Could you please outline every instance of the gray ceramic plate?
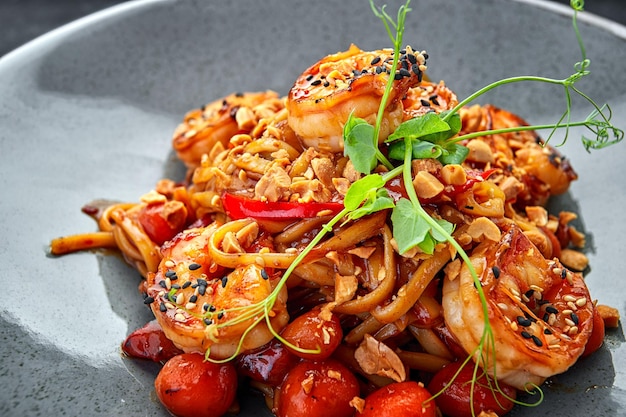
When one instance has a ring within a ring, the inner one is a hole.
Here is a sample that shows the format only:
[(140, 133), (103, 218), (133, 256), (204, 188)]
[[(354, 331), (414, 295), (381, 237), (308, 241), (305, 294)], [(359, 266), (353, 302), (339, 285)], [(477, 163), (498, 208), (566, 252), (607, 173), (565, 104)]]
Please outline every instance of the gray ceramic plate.
[[(69, 415), (166, 416), (153, 391), (154, 365), (121, 358), (119, 346), (127, 334), (151, 318), (136, 289), (141, 278), (117, 257), (88, 252), (56, 259), (47, 256), (47, 243), (55, 236), (95, 229), (95, 225), (79, 211), (82, 204), (98, 197), (134, 201), (164, 176), (180, 176), (181, 168), (173, 159), (169, 148), (171, 132), (187, 110), (234, 91), (273, 89), (285, 94), (298, 73), (324, 55), (347, 48), (352, 41), (366, 50), (390, 45), (380, 21), (373, 17), (366, 0), (282, 1), (151, 1), (130, 2), (75, 22), (38, 39), (0, 59), (0, 260), (0, 282), (4, 296), (0, 308), (0, 416)], [(422, 0), (414, 2), (405, 40), (416, 48), (429, 50), (430, 77), (444, 80), (463, 97), (486, 83), (509, 75), (532, 74), (565, 78), (580, 58), (567, 9), (542, 2)], [(557, 204), (577, 211), (588, 234), (591, 272), (586, 277), (594, 297), (625, 312), (623, 276), (626, 266), (623, 245), (626, 228), (623, 218), (626, 144), (588, 156), (577, 141), (575, 135), (564, 148), (581, 177)], [(621, 331), (612, 332), (601, 351), (545, 386), (545, 403), (539, 408), (516, 408), (512, 415), (591, 416), (626, 414), (626, 354)], [(580, 22), (592, 63), (593, 78), (580, 84), (598, 100), (612, 102), (617, 123), (626, 128), (626, 34), (624, 27), (590, 16)], [(561, 89), (524, 85), (502, 89), (487, 100), (517, 112), (534, 123), (554, 120), (565, 107)], [(268, 415), (259, 397), (244, 393), (242, 416)], [(590, 110), (577, 101), (575, 111), (581, 117)]]

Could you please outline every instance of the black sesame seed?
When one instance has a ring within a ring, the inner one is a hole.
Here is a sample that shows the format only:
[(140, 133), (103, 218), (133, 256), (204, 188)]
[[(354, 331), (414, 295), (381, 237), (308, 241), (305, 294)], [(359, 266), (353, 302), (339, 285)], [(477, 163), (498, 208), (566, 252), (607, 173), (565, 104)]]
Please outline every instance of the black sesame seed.
[(164, 280), (160, 280), (162, 281), (159, 281), (159, 286), (161, 286), (163, 288), (167, 288), (167, 285), (165, 281)]
[(564, 269), (562, 269), (561, 274), (561, 279), (565, 279), (567, 276), (567, 271), (564, 267)]
[(322, 82), (322, 81), (318, 79), (319, 80), (316, 80), (312, 82), (311, 83), (312, 86), (317, 86), (321, 84)]
[(544, 334), (548, 335), (552, 334), (552, 331), (550, 329), (546, 328), (544, 330)]
[(498, 279), (500, 276), (501, 271), (499, 267), (495, 266), (493, 266), (492, 269), (493, 274), (496, 279)]
[(549, 313), (544, 313), (542, 320), (545, 322), (548, 322), (550, 316)]
[(202, 308), (203, 308), (204, 311), (208, 311), (209, 307), (209, 305), (210, 304), (204, 303)]
[(417, 59), (414, 54), (408, 54), (407, 57), (411, 64), (415, 64), (417, 63)]
[(410, 72), (406, 69), (404, 68), (400, 68), (399, 70), (399, 74), (403, 77), (409, 77), (411, 76)]
[(552, 306), (548, 306), (547, 308), (546, 306), (546, 312), (552, 314), (558, 314), (559, 310)]
[(536, 336), (534, 335), (531, 337), (536, 346), (540, 347), (543, 346), (543, 342)]
[(422, 106), (425, 107), (430, 107), (430, 102), (426, 101), (428, 100), (421, 99), (420, 101)]
[(177, 289), (181, 289), (181, 286), (178, 284), (172, 284), (171, 288), (179, 290)]
[(329, 87), (330, 83), (329, 81), (324, 81), (323, 86), (325, 87)]
[(197, 284), (200, 286), (205, 286), (205, 288), (208, 284), (208, 282), (204, 279), (200, 278), (198, 279), (197, 280)]
[(570, 316), (572, 321), (573, 321), (575, 325), (578, 325), (579, 323), (579, 317), (575, 314), (577, 313), (572, 312)]
[(224, 313), (223, 311), (219, 313), (218, 313), (217, 317), (218, 319), (222, 319), (224, 317)]
[(166, 307), (165, 303), (161, 302), (159, 306), (159, 310), (162, 312), (166, 312), (167, 311), (167, 307)]
[(183, 289), (185, 289), (189, 287), (192, 283), (191, 281), (186, 281), (182, 286)]
[(235, 95), (235, 96), (240, 98), (243, 97), (244, 97), (244, 93), (240, 92), (236, 92)]
[(216, 311), (216, 307), (212, 305), (210, 307), (209, 305), (209, 310), (210, 312), (214, 312)]
[(174, 280), (178, 278), (176, 272), (177, 271), (172, 270), (168, 270), (164, 275), (172, 280)]
[(421, 70), (419, 69), (419, 65), (415, 64), (414, 63), (411, 67), (411, 69), (416, 75), (420, 75), (421, 74)]
[(226, 276), (221, 279), (221, 283), (223, 288), (226, 287), (228, 281), (228, 277)]
[(420, 82), (421, 82), (423, 78), (423, 74), (421, 71), (417, 74), (418, 80)]
[(531, 320), (528, 319), (522, 316), (517, 316), (517, 323), (520, 325), (524, 327), (527, 327), (531, 325), (532, 324)]
[(144, 304), (150, 304), (154, 302), (154, 298), (149, 296), (147, 296), (144, 300)]
[(527, 291), (523, 294), (528, 298), (531, 298), (533, 296), (534, 292), (534, 291), (535, 290), (531, 289)]
[(534, 319), (536, 318), (532, 316), (527, 313), (525, 313), (525, 318), (529, 320), (534, 323), (538, 320)]
[(382, 57), (378, 56), (371, 60), (370, 65), (374, 65), (378, 64), (381, 60), (381, 58)]
[(195, 295), (193, 295), (189, 298), (189, 302), (194, 303), (196, 302), (198, 297), (196, 296), (198, 295), (193, 294)]
[(188, 266), (189, 270), (196, 270), (202, 267), (201, 266), (201, 265), (197, 263), (193, 263)]
[(207, 287), (203, 285), (199, 285), (197, 289), (198, 289), (198, 293), (201, 295), (205, 295)]
[(402, 79), (403, 77), (403, 75), (398, 72), (398, 74), (397, 72), (394, 76), (394, 80), (397, 80), (395, 81)]
[(429, 55), (428, 54), (424, 52), (423, 54), (422, 52), (422, 56), (425, 57), (423, 58), (427, 60), (429, 57)]
[(533, 335), (532, 335), (526, 331), (522, 331), (521, 334), (521, 336), (525, 338), (525, 339), (529, 339), (533, 337)]
[(313, 79), (314, 75), (313, 74), (309, 74), (306, 78), (306, 81), (311, 81), (309, 80)]
[(269, 275), (268, 275), (266, 270), (264, 269), (262, 269), (261, 272), (261, 277), (265, 280), (269, 279)]
[(213, 324), (213, 323), (212, 319), (206, 318), (203, 319), (203, 320), (206, 325), (208, 326)]

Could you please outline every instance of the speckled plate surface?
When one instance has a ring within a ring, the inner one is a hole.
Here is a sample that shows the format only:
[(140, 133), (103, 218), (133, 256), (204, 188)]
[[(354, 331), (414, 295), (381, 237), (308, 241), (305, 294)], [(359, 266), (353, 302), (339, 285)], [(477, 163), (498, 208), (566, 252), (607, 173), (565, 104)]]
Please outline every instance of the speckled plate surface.
[[(151, 1), (131, 2), (82, 19), (38, 39), (0, 59), (0, 278), (3, 296), (0, 305), (0, 416), (68, 415), (167, 416), (152, 391), (157, 365), (121, 358), (119, 346), (125, 336), (151, 318), (136, 289), (141, 278), (117, 257), (88, 252), (54, 259), (46, 254), (50, 238), (95, 229), (93, 222), (79, 211), (83, 204), (96, 198), (134, 201), (162, 177), (182, 174), (169, 149), (171, 132), (187, 110), (234, 91), (273, 89), (285, 94), (298, 73), (328, 53), (346, 49), (352, 41), (364, 49), (387, 47), (390, 41), (365, 0), (323, 1), (295, 0), (287, 4), (280, 1)], [(580, 58), (567, 9), (542, 2), (499, 0), (420, 0), (414, 1), (404, 41), (429, 52), (429, 73), (432, 79), (443, 79), (462, 97), (491, 81), (510, 75), (533, 74), (565, 78)], [(591, 270), (586, 279), (595, 298), (626, 312), (624, 273), (626, 261), (623, 251), (626, 228), (622, 213), (626, 200), (624, 189), (626, 144), (588, 156), (575, 138), (577, 130), (563, 149), (581, 176), (568, 193), (553, 204), (577, 211), (588, 235)], [(602, 350), (544, 386), (545, 402), (538, 408), (515, 408), (512, 416), (626, 416), (626, 356), (621, 329), (610, 334)], [(580, 85), (600, 101), (612, 102), (616, 122), (626, 128), (626, 31), (622, 26), (592, 17), (580, 18), (594, 77)], [(556, 119), (565, 108), (561, 89), (526, 84), (501, 89), (486, 100), (516, 112), (535, 124)], [(269, 415), (258, 396), (242, 394), (242, 417)], [(590, 111), (577, 101), (574, 110), (580, 118)]]

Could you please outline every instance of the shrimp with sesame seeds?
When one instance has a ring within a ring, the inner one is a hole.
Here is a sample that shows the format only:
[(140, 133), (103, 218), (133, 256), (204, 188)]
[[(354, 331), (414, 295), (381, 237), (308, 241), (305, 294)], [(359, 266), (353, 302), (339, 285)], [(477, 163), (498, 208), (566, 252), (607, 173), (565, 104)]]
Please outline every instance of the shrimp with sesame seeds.
[(485, 343), (482, 350), (476, 348), (481, 342), (485, 329), (483, 306), (473, 279), (467, 266), (457, 261), (446, 268), (442, 302), (446, 326), (468, 353), (474, 353), (474, 359), (497, 379), (519, 389), (526, 389), (528, 384), (540, 385), (546, 378), (566, 371), (582, 355), (593, 328), (594, 307), (582, 275), (568, 271), (556, 260), (547, 260), (517, 226), (512, 225), (505, 230), (499, 242), (485, 241), (476, 248), (470, 257), (487, 301), (486, 307), (494, 343)]
[(398, 71), (391, 76), (389, 72), (394, 58), (392, 50), (386, 49), (369, 52), (364, 51), (352, 44), (348, 50), (326, 56), (301, 74), (289, 92), (286, 105), (288, 112), (288, 123), (304, 145), (321, 151), (336, 152), (343, 152), (343, 127), (350, 115), (364, 119), (370, 124), (374, 124), (389, 77), (393, 76), (395, 80), (384, 112), (378, 141), (382, 141), (403, 122), (403, 108), (402, 99), (409, 88), (417, 85), (421, 82), (425, 69), (426, 53), (415, 52), (409, 47), (403, 50), (399, 59)]
[(179, 159), (183, 161), (187, 167), (193, 168), (199, 166), (202, 156), (210, 152), (217, 143), (226, 147), (232, 136), (238, 133), (250, 133), (261, 119), (269, 117), (284, 108), (284, 100), (275, 92), (269, 90), (264, 92), (234, 93), (215, 101), (200, 108), (189, 111), (185, 116), (183, 121), (175, 130), (173, 134), (172, 145)]
[[(266, 300), (272, 293), (278, 278), (258, 264), (251, 263), (233, 268), (216, 265), (208, 248), (210, 239), (221, 225), (216, 222), (204, 227), (187, 229), (161, 247), (163, 258), (156, 273), (149, 273), (147, 277), (147, 296), (146, 300), (167, 337), (180, 349), (187, 352), (209, 352), (211, 358), (222, 359), (230, 357), (238, 352), (253, 349), (266, 344), (274, 337), (265, 320), (264, 311), (251, 313), (248, 307)], [(286, 309), (286, 288), (279, 292), (275, 302), (268, 313), (269, 321), (277, 332), (284, 327), (289, 319)]]

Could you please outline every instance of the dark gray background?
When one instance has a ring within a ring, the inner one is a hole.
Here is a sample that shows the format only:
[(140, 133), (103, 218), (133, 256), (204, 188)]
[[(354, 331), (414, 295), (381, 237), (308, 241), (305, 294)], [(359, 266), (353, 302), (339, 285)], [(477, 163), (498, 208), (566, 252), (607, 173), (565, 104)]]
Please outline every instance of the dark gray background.
[[(3, 0), (0, 3), (0, 56), (5, 54), (36, 37), (73, 20), (122, 2), (124, 2), (120, 0)], [(599, 15), (626, 25), (626, 6), (623, 0), (587, 0), (585, 6), (586, 10)], [(569, 4), (569, 0), (555, 0), (559, 3)]]

